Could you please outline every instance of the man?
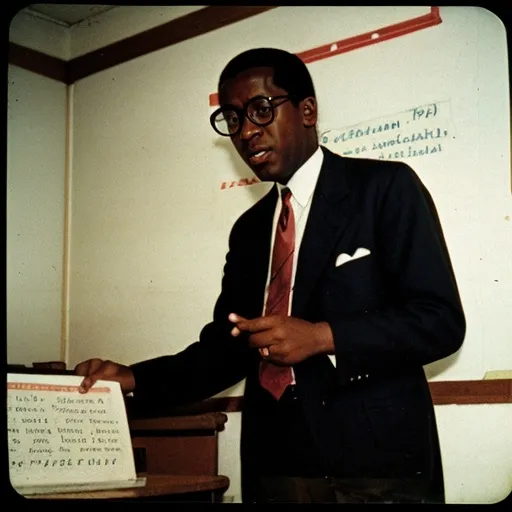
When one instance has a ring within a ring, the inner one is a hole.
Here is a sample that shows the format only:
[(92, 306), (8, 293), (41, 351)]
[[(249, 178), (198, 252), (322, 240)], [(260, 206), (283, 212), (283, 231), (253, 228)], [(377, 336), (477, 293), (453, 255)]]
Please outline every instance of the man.
[(118, 380), (124, 392), (134, 392), (134, 400), (150, 408), (163, 398), (172, 405), (208, 398), (246, 377), (241, 436), (242, 490), (244, 503), (292, 502), (444, 502), (443, 476), (434, 410), (423, 366), (458, 351), (465, 336), (465, 319), (442, 231), (431, 197), (414, 172), (405, 163), (343, 158), (318, 145), (316, 95), (308, 70), (299, 57), (278, 49), (253, 49), (236, 56), (223, 70), (218, 85), (220, 108), (211, 115), (211, 125), (221, 135), (229, 136), (238, 152), (260, 180), (275, 182), (275, 186), (236, 221), (231, 231), (220, 295), (215, 305), (213, 321), (202, 329), (199, 340), (178, 353), (127, 366), (92, 358), (77, 365), (75, 371), (84, 377), (83, 393), (98, 379)]

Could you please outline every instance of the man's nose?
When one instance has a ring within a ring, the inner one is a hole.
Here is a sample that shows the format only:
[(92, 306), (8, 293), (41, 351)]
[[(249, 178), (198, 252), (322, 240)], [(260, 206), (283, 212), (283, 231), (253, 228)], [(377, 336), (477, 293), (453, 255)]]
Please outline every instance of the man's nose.
[(249, 139), (253, 137), (257, 133), (261, 133), (261, 126), (257, 125), (246, 116), (245, 116), (242, 122), (243, 123), (241, 128), (240, 135), (241, 139)]

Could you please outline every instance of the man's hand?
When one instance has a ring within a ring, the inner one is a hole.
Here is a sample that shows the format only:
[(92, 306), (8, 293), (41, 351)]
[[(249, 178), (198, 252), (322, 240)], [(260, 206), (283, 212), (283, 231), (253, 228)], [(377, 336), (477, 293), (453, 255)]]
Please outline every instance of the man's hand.
[(107, 380), (119, 382), (122, 392), (126, 394), (135, 389), (135, 380), (132, 370), (127, 366), (112, 362), (112, 361), (94, 358), (81, 362), (75, 366), (74, 373), (77, 375), (86, 377), (82, 381), (79, 388), (79, 392), (86, 393), (94, 384), (98, 380)]
[(236, 325), (231, 332), (232, 336), (237, 336), (243, 331), (249, 332), (249, 346), (259, 349), (261, 355), (267, 360), (278, 365), (294, 365), (314, 355), (321, 353), (334, 354), (334, 345), (332, 332), (327, 322), (313, 323), (294, 317), (273, 315), (260, 317), (250, 320), (232, 313), (227, 318)]

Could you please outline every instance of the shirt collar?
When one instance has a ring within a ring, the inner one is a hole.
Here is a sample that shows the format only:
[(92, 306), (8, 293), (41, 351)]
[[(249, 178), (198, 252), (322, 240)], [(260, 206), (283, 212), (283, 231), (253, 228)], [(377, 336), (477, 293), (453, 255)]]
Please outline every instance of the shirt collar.
[(320, 146), (318, 146), (317, 149), (309, 159), (296, 171), (286, 185), (277, 184), (279, 194), (281, 194), (282, 189), (286, 187), (290, 189), (295, 200), (299, 203), (302, 208), (306, 206), (314, 190), (320, 171), (323, 161), (324, 156)]

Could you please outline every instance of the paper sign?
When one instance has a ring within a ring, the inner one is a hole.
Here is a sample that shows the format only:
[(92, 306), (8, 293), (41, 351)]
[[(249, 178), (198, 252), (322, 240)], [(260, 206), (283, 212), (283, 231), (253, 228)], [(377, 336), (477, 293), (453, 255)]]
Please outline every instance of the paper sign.
[(83, 377), (72, 375), (54, 375), (8, 374), (7, 391), (8, 444), (9, 454), (9, 472), (11, 484), (22, 494), (45, 492), (55, 492), (60, 487), (68, 491), (74, 487), (96, 489), (137, 485), (133, 452), (125, 406), (120, 386), (117, 382), (99, 381), (85, 394), (79, 393), (78, 387)]

